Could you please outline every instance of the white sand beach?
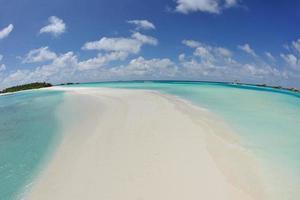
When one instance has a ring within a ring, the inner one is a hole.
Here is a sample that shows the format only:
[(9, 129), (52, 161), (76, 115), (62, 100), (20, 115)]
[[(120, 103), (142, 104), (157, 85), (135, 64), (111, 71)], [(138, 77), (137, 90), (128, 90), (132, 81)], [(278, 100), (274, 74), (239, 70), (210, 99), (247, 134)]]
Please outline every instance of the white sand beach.
[(235, 133), (220, 119), (204, 109), (199, 108), (177, 98), (151, 91), (98, 88), (73, 88), (55, 87), (51, 89), (67, 90), (64, 102), (60, 107), (57, 114), (63, 124), (64, 137), (47, 165), (26, 195), (24, 199), (35, 200), (90, 200), (94, 199), (107, 200), (218, 200), (254, 200), (265, 199), (264, 187), (259, 166), (254, 157), (248, 151), (241, 147), (239, 139)]

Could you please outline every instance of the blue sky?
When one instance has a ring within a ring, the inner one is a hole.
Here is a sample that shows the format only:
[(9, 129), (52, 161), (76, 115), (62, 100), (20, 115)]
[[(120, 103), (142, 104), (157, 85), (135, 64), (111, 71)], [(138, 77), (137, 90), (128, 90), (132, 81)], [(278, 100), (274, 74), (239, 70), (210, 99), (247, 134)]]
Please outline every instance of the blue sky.
[(295, 0), (280, 0), (276, 1), (266, 0), (154, 0), (150, 1), (132, 0), (54, 0), (50, 1), (30, 0), (0, 0), (0, 88), (12, 85), (35, 81), (48, 81), (54, 83), (73, 81), (80, 82), (95, 81), (143, 79), (173, 79), (196, 80), (229, 81), (238, 80), (246, 82), (291, 86), (300, 86), (300, 38), (299, 30), (300, 12), (300, 2)]

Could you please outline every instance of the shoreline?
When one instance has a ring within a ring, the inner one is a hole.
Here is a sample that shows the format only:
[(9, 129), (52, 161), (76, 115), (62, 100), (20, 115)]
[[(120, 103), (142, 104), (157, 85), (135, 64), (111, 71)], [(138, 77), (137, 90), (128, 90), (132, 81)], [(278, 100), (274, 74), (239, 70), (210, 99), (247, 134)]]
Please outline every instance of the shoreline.
[[(0, 93), (0, 96), (14, 95), (15, 94), (29, 92), (36, 91), (47, 90), (51, 87), (46, 88), (48, 87), (43, 87), (45, 88), (40, 88), (32, 89), (24, 90), (13, 92)], [(55, 86), (50, 86), (53, 87), (57, 87)]]
[(215, 117), (205, 109), (198, 108), (179, 98), (151, 91), (101, 88), (94, 89), (82, 88), (70, 88), (61, 86), (47, 89), (66, 91), (65, 101), (60, 108), (60, 119), (64, 125), (64, 135), (51, 160), (33, 184), (32, 189), (25, 195), (25, 199), (97, 199), (101, 198), (116, 199), (130, 199), (137, 198), (164, 199), (168, 198), (179, 199), (188, 197), (192, 199), (202, 198), (211, 199), (264, 199), (263, 183), (258, 165), (254, 157), (241, 146), (238, 138), (222, 120)]
[(232, 86), (238, 86), (245, 87), (245, 88), (246, 89), (250, 89), (246, 87), (256, 87), (262, 89), (263, 89), (268, 92), (272, 89), (284, 93), (289, 92), (297, 94), (300, 94), (300, 88), (294, 87), (286, 87), (278, 85), (258, 84), (251, 83), (235, 82), (224, 82), (204, 81), (183, 80), (134, 80), (132, 81), (112, 81), (96, 82), (68, 83), (62, 83), (57, 85), (53, 85), (49, 87), (38, 88), (34, 89), (23, 90), (15, 92), (12, 92), (0, 93), (0, 96), (9, 95), (22, 92), (39, 90), (44, 89), (48, 90), (47, 89), (51, 88), (55, 90), (57, 90), (53, 88), (63, 87), (65, 88), (72, 85), (84, 85), (81, 87), (85, 88), (84, 84), (98, 84), (104, 83), (102, 84), (109, 83), (116, 83), (133, 82), (135, 81), (143, 83), (144, 82), (151, 82), (158, 83), (163, 82), (161, 83), (167, 82), (196, 83), (205, 83), (218, 84), (222, 84)]

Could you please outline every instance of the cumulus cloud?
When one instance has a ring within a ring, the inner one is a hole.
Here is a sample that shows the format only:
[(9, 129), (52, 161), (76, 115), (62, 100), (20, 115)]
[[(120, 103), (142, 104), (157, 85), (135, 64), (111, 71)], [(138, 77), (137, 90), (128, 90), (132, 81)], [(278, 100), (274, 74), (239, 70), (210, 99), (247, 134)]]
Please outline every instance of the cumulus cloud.
[(299, 54), (300, 52), (300, 39), (297, 40), (292, 42), (292, 46)]
[(238, 0), (225, 0), (225, 5), (223, 5), (227, 8), (233, 7), (237, 5), (238, 5)]
[(227, 61), (223, 58), (215, 56), (212, 51), (202, 46), (196, 48), (193, 54), (189, 59), (185, 59), (180, 61), (181, 68), (183, 72), (182, 73), (185, 77), (189, 77), (193, 79), (204, 79), (206, 80), (211, 77), (220, 78), (224, 77), (224, 73), (228, 71), (228, 66), (234, 67), (234, 65), (230, 64), (228, 59)]
[(193, 40), (183, 40), (182, 43), (187, 46), (191, 48), (195, 48), (200, 46), (202, 44), (200, 42)]
[(2, 82), (1, 86), (7, 86), (27, 83), (37, 81), (47, 81), (55, 83), (59, 82), (68, 81), (70, 77), (72, 77), (75, 72), (76, 72), (77, 68), (78, 59), (77, 58), (74, 54), (73, 52), (67, 52), (67, 53), (59, 55), (49, 64), (39, 66), (31, 70), (17, 70), (12, 72), (7, 75), (5, 79), (2, 80)]
[(194, 49), (194, 53), (190, 56), (186, 56), (185, 54), (179, 54), (179, 64), (180, 74), (187, 79), (205, 80), (222, 81), (226, 81), (241, 80), (247, 82), (252, 82), (271, 83), (276, 81), (285, 79), (283, 71), (280, 71), (275, 67), (267, 64), (258, 58), (253, 61), (253, 63), (245, 63), (238, 61), (233, 58), (234, 55), (232, 51), (224, 47), (218, 46), (214, 46), (203, 43), (193, 40), (183, 40), (182, 43), (187, 46)]
[(181, 53), (180, 55), (179, 53), (178, 60), (182, 62), (183, 61), (185, 60), (186, 56), (184, 53)]
[(200, 12), (204, 12), (216, 14), (220, 14), (222, 11), (222, 10), (236, 6), (238, 3), (238, 1), (236, 0), (176, 0), (176, 6), (175, 11), (186, 14), (199, 11)]
[[(111, 61), (122, 60), (127, 57), (126, 52), (116, 51), (111, 51), (99, 54), (96, 57), (85, 60), (79, 60), (77, 56), (72, 52), (68, 52), (63, 54), (59, 54), (48, 64), (42, 65), (30, 70), (19, 70), (9, 73), (3, 81), (1, 81), (1, 86), (20, 84), (35, 81), (47, 81), (55, 83), (65, 82), (115, 80), (150, 79), (188, 79), (205, 80), (232, 81), (236, 79), (246, 81), (260, 81), (264, 83), (274, 80), (281, 80), (283, 77), (283, 73), (277, 69), (266, 64), (250, 63), (241, 63), (228, 56), (228, 52), (225, 53), (217, 47), (201, 44), (203, 45), (196, 48), (192, 55), (180, 54), (178, 63), (173, 62), (170, 58), (157, 58), (147, 59), (141, 56), (131, 59), (128, 63), (126, 62), (121, 65), (118, 62), (115, 67)], [(214, 58), (212, 59), (206, 56), (201, 57), (194, 52), (200, 47), (205, 49)]]
[(147, 59), (140, 57), (132, 59), (128, 64), (115, 67), (106, 65), (112, 61), (125, 59), (124, 52), (111, 52), (104, 54), (99, 54), (97, 57), (85, 60), (79, 61), (76, 55), (72, 52), (67, 52), (67, 53), (59, 55), (48, 64), (39, 66), (31, 70), (20, 70), (14, 71), (8, 74), (5, 79), (1, 81), (1, 87), (32, 82), (35, 81), (48, 81), (54, 83), (81, 81), (90, 81), (95, 80), (95, 81), (111, 79), (145, 78), (152, 78), (173, 77), (176, 73), (176, 66), (170, 59), (166, 58), (161, 59), (159, 58)]
[(27, 83), (26, 76), (29, 71), (27, 70), (18, 70), (16, 71), (11, 73), (2, 80), (2, 85), (0, 86), (5, 86), (5, 87), (13, 85), (24, 84), (22, 83)]
[(239, 45), (238, 48), (243, 51), (253, 56), (253, 57), (257, 57), (257, 55), (254, 50), (250, 47), (250, 45), (246, 43), (247, 44), (241, 45)]
[(0, 39), (2, 39), (8, 36), (12, 31), (14, 27), (13, 24), (9, 24), (9, 25), (1, 30), (0, 31)]
[[(6, 68), (5, 64), (0, 64), (0, 72), (2, 72), (6, 70)], [(0, 63), (2, 61), (3, 57), (4, 56), (0, 54)]]
[(39, 33), (48, 33), (53, 35), (54, 36), (58, 36), (65, 32), (66, 30), (66, 25), (63, 20), (55, 16), (52, 16), (48, 18), (49, 24), (45, 26), (40, 29)]
[(6, 68), (5, 64), (0, 64), (0, 72), (7, 70), (6, 69)]
[(41, 78), (45, 80), (50, 80), (56, 82), (60, 80), (66, 79), (70, 76), (76, 71), (77, 67), (78, 60), (76, 55), (74, 55), (74, 53), (70, 51), (64, 54), (62, 54), (58, 56), (49, 64), (38, 67), (32, 72), (31, 76), (34, 80), (35, 79)]
[(123, 51), (133, 53), (137, 53), (139, 52), (141, 47), (141, 43), (138, 41), (134, 39), (130, 38), (118, 37), (114, 38), (102, 37), (101, 39), (97, 41), (93, 41), (85, 43), (82, 49), (87, 50), (95, 50), (114, 51)]
[(224, 47), (213, 46), (204, 44), (194, 40), (183, 40), (182, 43), (187, 46), (195, 49), (193, 53), (193, 55), (199, 57), (204, 60), (212, 62), (213, 61), (217, 59), (227, 59), (232, 57), (233, 53), (228, 49)]
[(184, 76), (189, 79), (205, 80), (228, 81), (241, 80), (245, 82), (255, 82), (270, 83), (275, 80), (281, 80), (283, 77), (280, 71), (275, 68), (268, 65), (261, 65), (257, 63), (245, 63), (245, 64), (232, 60), (215, 60), (211, 62), (200, 60), (195, 59), (197, 58), (191, 58), (180, 62), (181, 67), (181, 71), (180, 73)]
[(30, 50), (27, 54), (23, 60), (23, 63), (29, 63), (42, 62), (52, 60), (56, 58), (57, 56), (55, 52), (50, 51), (48, 47), (46, 46), (47, 47), (43, 47), (36, 49)]
[(144, 44), (154, 45), (154, 47), (158, 43), (157, 39), (150, 36), (144, 35), (138, 32), (134, 32), (130, 38), (121, 37), (117, 37), (113, 38), (104, 37), (97, 41), (93, 41), (85, 43), (82, 48), (82, 49), (87, 50), (93, 50), (114, 51), (120, 51), (129, 53), (134, 54), (136, 54), (140, 52), (141, 48)]
[(228, 49), (223, 47), (218, 47), (214, 49), (216, 50), (215, 51), (220, 55), (226, 57), (230, 57), (234, 54)]
[(291, 54), (282, 54), (280, 55), (281, 57), (288, 65), (290, 67), (297, 70), (300, 70), (300, 61), (295, 55)]
[[(147, 60), (140, 57), (137, 60), (133, 59), (129, 64), (116, 67), (113, 67), (114, 61), (124, 61), (131, 54), (137, 54), (140, 52), (143, 45), (149, 45), (156, 46), (159, 41), (155, 38), (138, 32), (134, 32), (128, 37), (104, 37), (97, 41), (86, 42), (81, 49), (88, 50), (96, 50), (100, 51), (97, 56), (84, 60), (79, 60), (77, 56), (72, 51), (62, 54), (58, 54), (50, 50), (47, 46), (32, 50), (27, 53), (23, 59), (23, 63), (36, 63), (48, 61), (48, 63), (29, 70), (18, 70), (7, 73), (5, 79), (0, 80), (2, 87), (5, 86), (25, 83), (35, 81), (47, 81), (55, 83), (70, 81), (84, 81), (99, 80), (99, 78), (104, 78), (108, 79), (110, 77), (117, 78), (118, 76), (123, 78), (121, 71), (128, 70), (132, 72), (129, 74), (138, 76), (142, 70), (146, 74), (150, 74), (151, 66), (153, 63), (153, 68), (164, 71), (168, 68), (167, 64), (171, 64), (169, 59), (157, 59)], [(56, 24), (50, 18), (51, 24)], [(152, 70), (154, 75), (156, 70)], [(47, 32), (48, 28), (43, 30)], [(53, 29), (50, 27), (49, 31)], [(55, 32), (56, 35), (59, 32)]]
[(214, 57), (211, 52), (210, 49), (203, 46), (199, 46), (201, 47), (197, 47), (194, 52), (193, 55), (197, 56), (203, 59), (203, 60), (207, 60), (212, 61), (214, 60)]
[(127, 22), (130, 24), (132, 24), (136, 26), (136, 30), (148, 30), (155, 29), (155, 25), (151, 22), (147, 20), (128, 20)]
[(258, 67), (259, 66), (252, 64), (248, 64), (248, 63), (241, 66), (244, 68), (245, 72), (247, 72), (251, 75), (257, 78), (270, 77), (268, 76), (275, 75), (280, 75), (279, 71), (277, 69), (270, 67), (272, 66), (266, 65), (262, 65)]
[(121, 77), (133, 77), (144, 78), (146, 77), (147, 79), (152, 78), (157, 78), (172, 77), (176, 74), (176, 70), (177, 70), (176, 66), (170, 59), (166, 58), (161, 59), (157, 58), (150, 59), (148, 60), (143, 57), (139, 57), (131, 60), (128, 65), (120, 67), (116, 67), (111, 70), (112, 72), (113, 73)]
[[(193, 40), (183, 40), (182, 43), (193, 50), (193, 53), (181, 52), (175, 62), (168, 58), (146, 58), (142, 56), (138, 56), (128, 59), (129, 55), (134, 56), (140, 52), (142, 46), (146, 44), (151, 45), (158, 45), (157, 39), (134, 31), (129, 37), (105, 38), (92, 42), (88, 42), (81, 48), (89, 50), (92, 49), (99, 50), (98, 54), (94, 57), (82, 60), (72, 52), (73, 51), (61, 54), (50, 51), (48, 47), (43, 47), (31, 50), (24, 59), (27, 63), (48, 61), (46, 64), (42, 63), (35, 68), (26, 70), (6, 71), (0, 73), (0, 87), (37, 81), (48, 81), (53, 83), (91, 81), (116, 80), (149, 79), (177, 79), (224, 81), (240, 80), (246, 82), (277, 84), (281, 81), (289, 80), (292, 76), (293, 80), (300, 78), (298, 71), (289, 70), (275, 66), (275, 62), (268, 63), (261, 60), (266, 57), (257, 57), (251, 62), (244, 62), (235, 58), (234, 52), (227, 48), (220, 46), (213, 45)], [(288, 66), (294, 69), (300, 69), (300, 62), (295, 52), (280, 55)]]
[(139, 41), (143, 44), (148, 44), (154, 46), (156, 46), (158, 44), (158, 40), (155, 38), (150, 36), (144, 35), (138, 32), (136, 32), (132, 34), (132, 38), (133, 38)]
[(295, 41), (290, 42), (292, 43), (290, 44), (286, 44), (285, 47), (288, 52), (289, 53), (281, 53), (280, 56), (284, 61), (287, 65), (287, 67), (293, 70), (300, 71), (300, 39), (299, 39)]
[(276, 61), (275, 57), (269, 52), (265, 52), (266, 57), (271, 61), (274, 61), (272, 62)]
[(78, 63), (78, 69), (82, 71), (82, 70), (86, 70), (95, 69), (102, 67), (112, 61), (121, 60), (123, 60), (129, 55), (125, 52), (111, 52), (103, 55), (99, 53), (97, 57), (82, 61)]

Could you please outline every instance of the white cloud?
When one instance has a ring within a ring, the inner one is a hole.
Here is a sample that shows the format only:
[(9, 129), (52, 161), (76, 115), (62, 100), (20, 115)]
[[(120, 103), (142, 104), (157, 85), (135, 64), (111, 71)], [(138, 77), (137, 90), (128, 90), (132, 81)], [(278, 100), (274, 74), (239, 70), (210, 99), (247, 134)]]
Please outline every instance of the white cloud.
[(276, 71), (275, 69), (270, 67), (271, 66), (261, 66), (257, 67), (259, 66), (252, 64), (244, 64), (242, 67), (244, 68), (245, 72), (247, 72), (253, 76), (258, 77), (263, 77), (268, 76), (277, 72)]
[(266, 57), (271, 61), (274, 61), (272, 62), (276, 61), (275, 57), (269, 52), (265, 52)]
[(142, 30), (140, 29), (146, 30), (155, 29), (155, 25), (151, 22), (147, 20), (128, 20), (127, 22), (130, 24), (132, 24), (136, 26), (136, 30)]
[(282, 54), (280, 55), (282, 58), (289, 66), (290, 67), (297, 70), (300, 70), (300, 61), (295, 55), (291, 54)]
[(198, 61), (196, 58), (192, 58), (189, 60), (185, 60), (180, 63), (181, 67), (180, 73), (184, 76), (189, 79), (206, 80), (225, 81), (229, 81), (240, 80), (246, 82), (252, 82), (256, 83), (260, 82), (265, 83), (271, 83), (276, 80), (280, 80), (284, 78), (281, 72), (275, 68), (268, 65), (251, 64), (247, 63), (246, 64), (240, 63), (235, 61), (233, 62), (222, 60), (217, 59), (211, 62), (202, 60)]
[(2, 85), (5, 86), (18, 85), (26, 82), (26, 75), (27, 77), (28, 70), (18, 70), (16, 71), (11, 73), (6, 77), (5, 78), (2, 82)]
[(6, 69), (6, 68), (5, 64), (0, 64), (0, 72), (7, 70)]
[[(6, 70), (6, 68), (5, 64), (0, 64), (0, 72), (2, 72)], [(0, 54), (0, 63), (2, 61), (3, 57), (4, 56)]]
[(59, 36), (60, 35), (66, 31), (66, 25), (63, 20), (55, 16), (52, 16), (48, 18), (49, 24), (45, 26), (40, 29), (40, 33), (49, 33), (55, 36)]
[(195, 48), (200, 46), (202, 44), (200, 42), (193, 40), (183, 40), (182, 43), (187, 46), (191, 48)]
[(187, 14), (190, 12), (200, 11), (203, 12), (216, 13), (214, 14), (220, 13), (220, 8), (218, 2), (215, 0), (177, 0), (177, 2), (176, 11), (182, 13)]
[[(297, 75), (300, 71), (300, 39), (299, 39), (295, 41), (292, 41), (290, 45), (288, 44), (285, 45), (285, 49), (289, 52), (285, 54), (283, 53), (281, 53), (280, 56), (285, 62), (286, 63), (288, 68), (298, 71)], [(300, 79), (300, 75), (299, 73), (299, 77)], [(295, 73), (295, 71), (292, 72)]]
[(68, 52), (60, 55), (49, 64), (45, 65), (43, 65), (35, 69), (29, 76), (33, 78), (31, 79), (35, 79), (50, 80), (54, 82), (60, 81), (65, 79), (65, 80), (72, 76), (72, 75), (77, 69), (78, 60), (76, 56), (73, 52)]
[(214, 57), (211, 52), (210, 49), (203, 46), (199, 46), (201, 47), (197, 47), (194, 52), (193, 55), (197, 56), (203, 59), (212, 61), (213, 59), (214, 61)]
[(124, 60), (129, 55), (125, 52), (111, 52), (103, 55), (102, 54), (98, 54), (98, 56), (94, 58), (89, 59), (78, 63), (78, 69), (81, 70), (85, 70), (96, 69), (102, 67), (112, 61), (120, 60)]
[[(272, 83), (279, 80), (283, 80), (285, 77), (283, 71), (279, 71), (276, 67), (271, 66), (267, 64), (260, 59), (256, 58), (253, 63), (245, 63), (237, 61), (233, 58), (233, 52), (230, 50), (224, 47), (208, 45), (194, 40), (185, 40), (181, 42), (189, 47), (195, 49), (192, 56), (188, 56), (181, 57), (179, 64), (180, 74), (187, 79), (222, 81), (232, 81), (237, 79), (242, 81), (255, 83), (259, 82), (264, 83)], [(244, 49), (251, 53), (256, 53), (253, 51), (248, 51), (251, 49), (249, 45), (244, 45), (243, 48)]]
[(195, 50), (193, 53), (193, 55), (199, 57), (204, 60), (207, 61), (212, 62), (218, 58), (218, 59), (222, 59), (222, 60), (231, 58), (233, 54), (229, 49), (222, 47), (217, 47), (209, 45), (204, 44), (194, 40), (183, 40), (182, 43), (187, 46), (191, 48), (194, 48)]
[(255, 52), (250, 46), (250, 45), (246, 43), (247, 44), (241, 45), (239, 45), (238, 48), (243, 51), (253, 56), (253, 57), (257, 57), (256, 53)]
[(143, 57), (133, 58), (128, 64), (113, 66), (111, 62), (113, 61), (125, 59), (127, 56), (126, 52), (121, 52), (113, 51), (100, 54), (94, 58), (79, 61), (76, 55), (72, 52), (58, 55), (50, 64), (43, 65), (31, 70), (19, 70), (9, 73), (5, 79), (1, 83), (1, 87), (11, 85), (26, 83), (34, 81), (47, 81), (55, 83), (67, 82), (90, 81), (113, 80), (152, 79), (187, 79), (229, 81), (238, 80), (268, 83), (267, 81), (280, 80), (284, 77), (284, 73), (269, 65), (253, 63), (240, 63), (217, 52), (218, 47), (213, 47), (206, 44), (206, 49), (215, 59), (201, 58), (197, 55), (186, 56), (185, 54), (180, 54), (178, 65), (168, 58), (160, 58), (146, 59)]
[(67, 52), (67, 53), (59, 55), (49, 64), (36, 67), (35, 69), (29, 70), (20, 70), (14, 71), (9, 73), (4, 80), (2, 80), (1, 86), (4, 87), (32, 82), (39, 81), (48, 81), (53, 83), (57, 83), (67, 81), (72, 78), (77, 69), (78, 60), (77, 59), (73, 52)]
[(176, 74), (177, 69), (176, 66), (170, 59), (166, 58), (160, 59), (156, 58), (148, 60), (142, 57), (138, 57), (138, 58), (131, 60), (128, 65), (120, 67), (116, 67), (111, 70), (112, 72), (113, 73), (119, 76), (144, 78), (147, 77), (147, 79), (151, 78), (155, 78), (172, 77)]
[(2, 39), (8, 36), (12, 31), (14, 27), (13, 24), (9, 24), (9, 25), (1, 30), (0, 31), (0, 39)]
[(136, 40), (137, 39), (119, 37), (117, 38), (112, 38), (104, 37), (99, 40), (85, 43), (83, 47), (81, 47), (85, 50), (95, 50), (114, 51), (121, 51), (133, 53), (137, 53), (140, 51), (141, 45), (142, 45), (140, 41)]
[(182, 62), (184, 61), (186, 57), (184, 53), (183, 53), (178, 56), (178, 60)]
[(55, 52), (50, 51), (48, 47), (46, 46), (47, 47), (43, 47), (36, 49), (30, 50), (27, 54), (23, 60), (23, 63), (27, 63), (42, 62), (52, 60), (56, 58), (57, 56)]
[(144, 35), (138, 32), (136, 32), (132, 34), (132, 38), (133, 38), (139, 41), (143, 44), (147, 44), (155, 46), (158, 44), (158, 40), (155, 38), (150, 36)]
[(236, 6), (238, 3), (238, 1), (236, 0), (176, 0), (177, 5), (175, 9), (175, 11), (186, 14), (193, 12), (199, 11), (202, 12), (206, 12), (216, 14), (218, 14), (222, 12), (222, 10)]
[(102, 50), (106, 52), (104, 55), (100, 54), (96, 57), (79, 63), (79, 69), (84, 70), (95, 69), (103, 66), (112, 61), (123, 60), (128, 57), (129, 54), (136, 54), (140, 52), (142, 46), (145, 44), (155, 46), (159, 43), (156, 38), (150, 36), (144, 35), (138, 32), (134, 32), (131, 36), (131, 38), (126, 38), (122, 37), (116, 38), (109, 38), (103, 37), (98, 41), (88, 42), (84, 44), (83, 49), (88, 50)]
[(106, 54), (99, 54), (97, 57), (86, 60), (79, 61), (72, 51), (67, 53), (59, 55), (49, 64), (36, 67), (35, 69), (29, 70), (19, 70), (9, 73), (4, 80), (1, 81), (1, 87), (4, 87), (18, 84), (22, 84), (35, 81), (48, 81), (54, 83), (82, 81), (97, 81), (105, 79), (119, 79), (136, 78), (154, 78), (173, 77), (177, 71), (176, 66), (170, 59), (166, 58), (161, 59), (159, 58), (150, 59), (148, 60), (142, 57), (139, 57), (131, 60), (128, 64), (115, 67), (111, 66), (107, 66), (111, 61), (124, 59), (127, 55), (122, 52), (110, 52)]
[[(185, 77), (189, 77), (193, 79), (197, 77), (201, 79), (202, 78), (204, 78), (201, 76), (206, 76), (211, 74), (213, 70), (214, 72), (216, 68), (216, 66), (209, 62), (206, 62), (201, 60), (200, 62), (194, 58), (190, 58), (192, 59), (182, 61), (180, 64), (182, 66), (181, 69), (184, 72), (182, 73)], [(214, 74), (216, 75), (215, 72)]]
[[(246, 82), (274, 84), (279, 84), (280, 81), (291, 81), (288, 79), (299, 80), (300, 76), (299, 71), (293, 70), (288, 70), (288, 68), (278, 68), (274, 63), (269, 64), (261, 59), (268, 57), (257, 57), (251, 62), (244, 62), (234, 59), (234, 55), (231, 50), (224, 47), (211, 45), (192, 40), (185, 40), (181, 42), (194, 50), (189, 55), (184, 52), (179, 55), (177, 63), (168, 58), (157, 58), (147, 59), (140, 56), (127, 61), (128, 55), (139, 53), (143, 44), (157, 45), (157, 39), (134, 31), (131, 36), (127, 37), (111, 38), (102, 38), (98, 41), (84, 44), (83, 48), (101, 50), (97, 56), (84, 60), (79, 60), (77, 56), (72, 52), (68, 52), (63, 54), (52, 52), (47, 47), (43, 47), (30, 51), (26, 57), (29, 62), (35, 62), (49, 60), (49, 64), (43, 64), (31, 70), (20, 70), (0, 73), (0, 83), (1, 87), (37, 81), (48, 81), (53, 83), (91, 81), (114, 80), (151, 79), (179, 79), (223, 81), (232, 81), (237, 79)], [(288, 53), (280, 56), (294, 69), (300, 69), (300, 62), (296, 54)], [(123, 61), (121, 64), (117, 61)], [(1, 80), (5, 75), (5, 78)]]
[(225, 0), (225, 7), (228, 8), (233, 7), (237, 5), (238, 5), (238, 0)]
[(112, 38), (104, 37), (97, 41), (88, 42), (83, 45), (82, 49), (87, 50), (94, 50), (113, 51), (120, 51), (135, 54), (139, 53), (141, 49), (142, 45), (146, 44), (153, 45), (157, 45), (158, 41), (154, 38), (149, 36), (144, 35), (140, 33), (136, 32), (137, 33), (133, 33), (131, 38), (120, 37)]
[(215, 51), (220, 55), (226, 57), (231, 57), (233, 53), (228, 49), (223, 47), (218, 47), (214, 49), (216, 50)]
[(292, 46), (299, 54), (300, 52), (300, 39), (297, 40), (292, 42)]
[[(194, 54), (201, 54), (201, 50), (203, 54), (203, 51), (214, 51), (214, 53), (220, 56), (230, 57), (232, 56), (232, 52), (228, 49), (223, 47), (215, 47), (203, 44), (197, 41), (193, 40), (183, 40), (182, 43), (187, 46), (191, 48), (196, 48), (196, 51), (198, 51), (198, 52), (194, 52)], [(200, 46), (202, 48), (199, 48)], [(197, 50), (198, 47), (199, 49)]]

